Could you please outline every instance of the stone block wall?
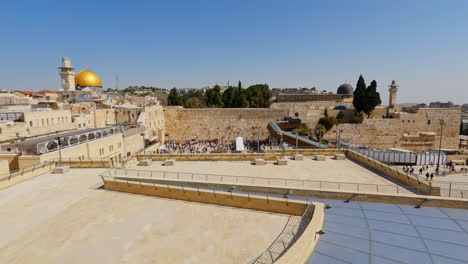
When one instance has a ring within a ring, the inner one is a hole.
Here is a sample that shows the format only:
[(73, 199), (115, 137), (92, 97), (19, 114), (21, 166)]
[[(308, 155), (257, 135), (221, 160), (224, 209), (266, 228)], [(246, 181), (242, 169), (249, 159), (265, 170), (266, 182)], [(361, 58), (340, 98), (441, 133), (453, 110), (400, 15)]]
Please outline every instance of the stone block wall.
[[(451, 149), (458, 149), (458, 141), (460, 121), (460, 108), (448, 108), (444, 109), (438, 108), (424, 108), (415, 113), (400, 113), (396, 118), (365, 119), (362, 124), (340, 124), (339, 128), (345, 130), (341, 135), (341, 140), (355, 144), (363, 144), (372, 148), (385, 149), (393, 147), (399, 147), (414, 151), (427, 151), (430, 149), (435, 149), (439, 147), (440, 133), (441, 131), (440, 120), (444, 120), (445, 124), (442, 137), (442, 148)], [(335, 141), (336, 134), (331, 131), (336, 128), (332, 128), (323, 138)]]
[(258, 108), (254, 109), (250, 108), (241, 109), (233, 108), (215, 108), (193, 109), (185, 109), (181, 107), (164, 107), (165, 132), (170, 134), (170, 140), (190, 140), (195, 139), (200, 141), (217, 139), (220, 140), (233, 141), (237, 137), (242, 137), (246, 140), (255, 140), (258, 138), (252, 134), (258, 131), (260, 140), (268, 138), (269, 134), (267, 128), (268, 122), (273, 121), (282, 120), (289, 115), (286, 111), (281, 109), (263, 108)]

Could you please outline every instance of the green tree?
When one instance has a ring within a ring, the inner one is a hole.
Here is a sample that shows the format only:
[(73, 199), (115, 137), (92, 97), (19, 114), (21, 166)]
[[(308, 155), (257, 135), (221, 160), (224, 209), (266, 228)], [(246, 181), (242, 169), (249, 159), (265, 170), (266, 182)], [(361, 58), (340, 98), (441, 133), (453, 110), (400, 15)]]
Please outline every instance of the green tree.
[(336, 118), (332, 117), (331, 117), (325, 116), (327, 117), (321, 117), (319, 120), (318, 124), (322, 125), (325, 129), (327, 132), (334, 126), (336, 122)]
[(246, 99), (248, 103), (249, 107), (260, 108), (267, 108), (270, 106), (271, 102), (270, 100), (272, 96), (272, 93), (267, 84), (258, 84), (250, 86), (246, 89)]
[(168, 105), (171, 106), (179, 105), (180, 100), (180, 96), (178, 91), (175, 87), (171, 89), (167, 101), (168, 99)]
[(364, 108), (366, 93), (366, 86), (365, 81), (362, 75), (360, 75), (360, 76), (357, 83), (355, 91), (353, 93), (353, 105), (356, 110), (356, 112), (360, 115)]
[(231, 86), (225, 90), (222, 95), (222, 100), (225, 108), (231, 108), (235, 107), (235, 103), (234, 102), (236, 94), (236, 88), (235, 88)]
[(377, 83), (374, 79), (366, 90), (366, 94), (364, 103), (364, 107), (363, 112), (369, 117), (374, 109), (375, 109), (375, 107), (381, 104), (381, 100), (380, 95), (377, 91)]
[(221, 92), (221, 88), (219, 85), (215, 85), (215, 87), (206, 91), (206, 105), (209, 107), (223, 107), (223, 104)]
[(344, 113), (341, 111), (340, 110), (336, 117), (336, 119), (340, 120), (344, 118)]

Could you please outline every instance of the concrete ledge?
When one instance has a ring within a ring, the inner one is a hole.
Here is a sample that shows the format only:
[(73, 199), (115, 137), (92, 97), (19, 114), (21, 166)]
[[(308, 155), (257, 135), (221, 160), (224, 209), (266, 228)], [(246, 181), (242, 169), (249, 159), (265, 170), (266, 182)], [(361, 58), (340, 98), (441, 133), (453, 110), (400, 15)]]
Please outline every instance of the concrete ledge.
[(315, 160), (320, 161), (325, 161), (326, 159), (324, 155), (316, 155), (315, 158)]
[(345, 160), (346, 158), (347, 157), (343, 154), (335, 154), (334, 157), (336, 160)]
[(265, 160), (260, 158), (258, 158), (254, 160), (254, 164), (257, 165), (265, 165)]
[(192, 188), (183, 188), (176, 186), (164, 185), (160, 185), (135, 181), (114, 181), (109, 178), (104, 178), (104, 189), (109, 190), (130, 193), (153, 196), (187, 201), (226, 206), (263, 211), (293, 215), (298, 216), (302, 216), (307, 207), (307, 203), (300, 201), (293, 201), (286, 199), (261, 196), (249, 195), (235, 193), (231, 193), (219, 191), (199, 190)]
[(164, 166), (174, 166), (176, 161), (174, 160), (176, 159), (168, 159), (164, 161)]
[(301, 236), (290, 249), (286, 251), (284, 255), (278, 259), (275, 263), (280, 264), (292, 264), (307, 263), (308, 259), (312, 254), (319, 240), (320, 236), (318, 233), (323, 228), (324, 216), (324, 204), (314, 202), (313, 204), (315, 207), (313, 216), (311, 221), (304, 232)]
[(151, 164), (151, 160), (147, 159), (139, 161), (138, 166), (150, 166)]
[(53, 171), (54, 174), (63, 174), (69, 171), (70, 171), (70, 167), (66, 166), (57, 166), (59, 167), (55, 167)]
[(305, 157), (301, 154), (296, 154), (298, 155), (294, 155), (294, 160), (303, 160), (304, 158)]
[[(157, 179), (124, 177), (116, 177), (116, 179), (124, 181), (139, 181), (149, 183), (164, 184), (176, 184), (174, 185), (186, 184), (195, 187), (204, 188), (225, 189), (229, 189), (234, 185), (236, 191), (242, 192), (263, 193), (268, 194), (283, 195), (288, 192), (292, 191), (291, 196), (317, 198), (339, 200), (347, 200), (351, 198), (351, 201), (356, 201), (380, 203), (395, 204), (402, 204), (415, 206), (419, 204), (423, 207), (440, 207), (445, 208), (468, 209), (468, 199), (443, 197), (437, 196), (429, 196), (413, 194), (380, 193), (370, 192), (365, 192), (345, 191), (326, 189), (312, 189), (297, 187), (281, 187), (265, 185), (258, 185), (231, 183), (207, 182), (203, 182), (180, 180)], [(353, 195), (358, 192), (358, 196)]]
[(288, 164), (288, 160), (286, 159), (278, 159), (277, 161), (277, 165), (283, 165), (283, 166)]

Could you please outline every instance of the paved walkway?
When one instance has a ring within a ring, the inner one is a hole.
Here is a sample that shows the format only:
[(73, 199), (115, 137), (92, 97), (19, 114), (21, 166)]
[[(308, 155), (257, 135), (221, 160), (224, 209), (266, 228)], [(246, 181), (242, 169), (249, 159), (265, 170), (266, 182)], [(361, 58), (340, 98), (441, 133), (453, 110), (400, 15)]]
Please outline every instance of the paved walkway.
[(287, 220), (287, 216), (232, 208), (199, 204), (95, 189), (102, 183), (97, 174), (104, 169), (74, 169), (65, 175), (45, 174), (0, 191), (0, 263), (190, 263), (245, 263), (265, 250), (281, 231)]

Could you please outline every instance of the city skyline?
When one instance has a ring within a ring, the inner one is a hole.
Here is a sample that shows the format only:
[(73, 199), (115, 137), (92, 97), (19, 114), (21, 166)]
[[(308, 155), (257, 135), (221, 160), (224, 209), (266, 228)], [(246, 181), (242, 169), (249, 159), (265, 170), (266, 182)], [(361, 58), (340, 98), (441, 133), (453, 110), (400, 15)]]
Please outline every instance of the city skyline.
[(8, 10), (1, 11), (0, 24), (7, 25), (0, 29), (5, 38), (0, 44), (2, 56), (0, 67), (0, 88), (16, 90), (57, 90), (60, 86), (57, 69), (62, 56), (68, 56), (77, 72), (87, 67), (101, 77), (105, 89), (115, 87), (115, 75), (119, 75), (119, 88), (142, 85), (167, 88), (202, 87), (215, 84), (226, 85), (228, 80), (235, 86), (240, 79), (244, 86), (259, 83), (268, 83), (272, 88), (295, 87), (311, 87), (334, 92), (339, 85), (345, 82), (355, 86), (359, 75), (363, 74), (367, 84), (376, 79), (383, 104), (388, 103), (388, 85), (395, 79), (400, 87), (397, 100), (402, 103), (428, 103), (432, 101), (451, 101), (457, 104), (468, 103), (468, 95), (465, 91), (468, 86), (468, 53), (466, 49), (468, 19), (463, 12), (468, 6), (465, 1), (453, 1), (446, 3), (435, 1), (397, 1), (378, 3), (370, 1), (323, 3), (296, 1), (287, 4), (277, 1), (197, 3), (188, 2), (127, 4), (113, 1), (113, 5), (83, 1), (80, 6), (62, 2), (36, 3), (11, 3)]

